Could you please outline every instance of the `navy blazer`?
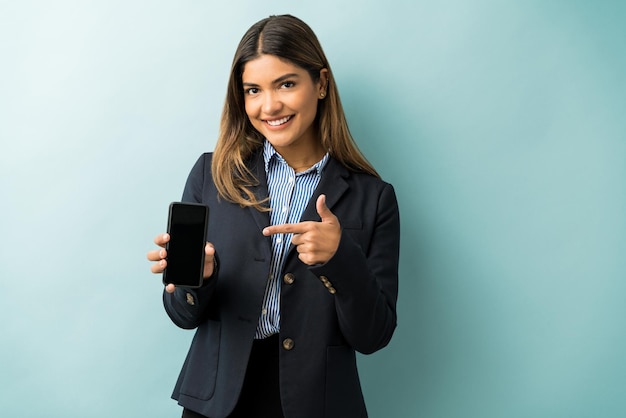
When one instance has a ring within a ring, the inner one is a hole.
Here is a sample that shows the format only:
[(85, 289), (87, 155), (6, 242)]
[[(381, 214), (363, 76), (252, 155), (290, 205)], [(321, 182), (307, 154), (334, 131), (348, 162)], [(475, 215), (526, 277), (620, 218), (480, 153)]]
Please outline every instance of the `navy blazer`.
[[(286, 258), (281, 286), (280, 303), (281, 308), (279, 370), (280, 389), (283, 411), (287, 418), (339, 418), (367, 416), (357, 370), (355, 351), (367, 354), (377, 351), (388, 344), (396, 326), (396, 305), (398, 285), (399, 215), (393, 186), (370, 175), (350, 171), (331, 157), (319, 183), (300, 220), (320, 221), (315, 205), (318, 196), (325, 193), (328, 207), (338, 218), (343, 232), (336, 254), (326, 264), (310, 266), (300, 261), (292, 245)], [(183, 195), (183, 201), (204, 203), (210, 207), (208, 240), (215, 245), (220, 270), (199, 289), (177, 288), (173, 294), (164, 293), (165, 310), (175, 324), (186, 329), (197, 329), (172, 396), (181, 405), (208, 416), (218, 418), (226, 417), (237, 404), (262, 305), (272, 254), (270, 238), (262, 235), (262, 229), (270, 224), (269, 213), (231, 203), (219, 197), (211, 176), (212, 153), (200, 157), (190, 173)], [(256, 196), (262, 199), (268, 195), (262, 152), (257, 152), (247, 164), (260, 182), (254, 189)]]

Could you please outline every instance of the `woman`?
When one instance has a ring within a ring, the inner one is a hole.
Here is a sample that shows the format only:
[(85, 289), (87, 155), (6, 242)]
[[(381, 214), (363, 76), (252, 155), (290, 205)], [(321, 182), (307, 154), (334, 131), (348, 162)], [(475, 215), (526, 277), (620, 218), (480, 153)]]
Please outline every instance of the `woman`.
[[(393, 187), (383, 181), (358, 150), (349, 132), (330, 67), (315, 34), (303, 21), (288, 15), (270, 17), (257, 22), (244, 34), (234, 57), (221, 124), (220, 134), (214, 153), (202, 155), (189, 174), (182, 200), (202, 203), (211, 207), (203, 286), (198, 289), (177, 288), (169, 283), (164, 290), (164, 306), (173, 323), (185, 329), (198, 328), (172, 396), (184, 407), (183, 417), (342, 417), (367, 417), (356, 366), (355, 352), (373, 353), (389, 343), (396, 325), (397, 276), (399, 247), (399, 215)], [(153, 273), (162, 273), (167, 264), (165, 246), (169, 238), (165, 233), (154, 240), (161, 248), (148, 253)]]

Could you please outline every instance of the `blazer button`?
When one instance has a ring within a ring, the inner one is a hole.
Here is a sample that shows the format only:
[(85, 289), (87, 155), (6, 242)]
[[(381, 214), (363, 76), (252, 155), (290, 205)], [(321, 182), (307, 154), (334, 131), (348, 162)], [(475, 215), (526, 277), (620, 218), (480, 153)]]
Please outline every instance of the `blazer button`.
[(320, 276), (320, 280), (325, 284), (329, 282), (328, 278), (325, 276)]
[(189, 305), (195, 305), (195, 301), (193, 295), (189, 293), (187, 293), (186, 296), (186, 300)]
[(284, 275), (283, 279), (285, 283), (290, 285), (294, 283), (295, 279), (295, 275), (291, 273), (288, 273)]
[(328, 291), (332, 294), (334, 295), (336, 293), (336, 289), (334, 287), (330, 287), (329, 289), (328, 287)]
[(284, 349), (289, 351), (293, 349), (295, 344), (293, 340), (291, 338), (287, 338), (285, 339), (284, 339), (282, 344)]

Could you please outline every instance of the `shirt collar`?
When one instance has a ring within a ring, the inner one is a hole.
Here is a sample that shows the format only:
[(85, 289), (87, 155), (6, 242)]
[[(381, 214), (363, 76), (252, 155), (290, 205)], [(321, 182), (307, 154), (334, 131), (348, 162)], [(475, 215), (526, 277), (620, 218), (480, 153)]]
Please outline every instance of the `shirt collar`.
[[(269, 141), (265, 140), (264, 142), (263, 155), (266, 175), (268, 173), (270, 164), (275, 157), (277, 160), (286, 164), (286, 162), (283, 158), (274, 148)], [(328, 151), (321, 160), (311, 167), (305, 171), (297, 174), (301, 174), (310, 172), (316, 169), (317, 175), (321, 175), (322, 172), (329, 159)]]

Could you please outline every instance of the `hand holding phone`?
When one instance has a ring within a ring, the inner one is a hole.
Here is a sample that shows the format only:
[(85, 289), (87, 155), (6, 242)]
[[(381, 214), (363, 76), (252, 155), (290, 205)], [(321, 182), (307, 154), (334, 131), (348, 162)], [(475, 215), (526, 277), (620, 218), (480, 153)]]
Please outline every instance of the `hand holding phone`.
[(165, 285), (172, 284), (176, 286), (195, 288), (202, 286), (204, 271), (206, 238), (208, 222), (208, 207), (205, 205), (189, 203), (173, 202), (169, 208), (167, 233), (171, 236), (165, 247), (166, 251), (166, 267), (163, 273), (163, 281)]

